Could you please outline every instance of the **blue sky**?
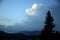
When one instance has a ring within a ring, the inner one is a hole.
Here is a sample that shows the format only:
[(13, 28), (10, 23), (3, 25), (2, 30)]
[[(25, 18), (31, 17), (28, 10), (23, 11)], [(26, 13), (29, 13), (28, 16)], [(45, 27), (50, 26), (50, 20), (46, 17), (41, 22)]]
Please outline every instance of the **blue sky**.
[[(59, 3), (60, 3), (59, 0), (0, 0), (0, 23), (1, 25), (4, 25), (9, 27), (6, 27), (6, 30), (12, 31), (10, 30), (12, 28), (12, 30), (15, 30), (16, 31), (16, 30), (20, 30), (21, 29), (21, 30), (28, 30), (28, 29), (30, 30), (31, 28), (32, 30), (39, 30), (42, 29), (43, 27), (42, 25), (44, 25), (44, 19), (45, 19), (45, 16), (48, 10), (50, 10), (55, 20), (55, 22), (56, 24), (60, 25), (59, 22), (57, 22), (57, 20), (59, 21), (60, 19), (59, 19), (59, 16), (60, 14), (59, 14), (60, 12), (58, 10), (60, 10), (59, 7), (60, 7)], [(18, 27), (15, 26), (15, 25), (18, 25)], [(21, 28), (19, 29), (19, 28)], [(23, 26), (24, 25), (24, 26)], [(14, 26), (14, 27), (13, 26)], [(33, 27), (32, 27), (33, 26)]]
[[(27, 1), (21, 0), (2, 0), (1, 5), (0, 9), (1, 7), (0, 11), (1, 9), (0, 13), (1, 19), (5, 20), (3, 19), (7, 20), (11, 20), (14, 24), (14, 22), (19, 22), (23, 19), (25, 15), (25, 11), (26, 9), (31, 7), (35, 2), (32, 0), (25, 0)], [(9, 23), (5, 23), (5, 25), (6, 24), (7, 24)], [(4, 22), (1, 23), (4, 24), (4, 23)]]
[[(6, 20), (11, 21), (10, 24), (12, 23), (12, 24), (20, 22), (25, 18), (26, 12), (25, 11), (27, 8), (31, 8), (33, 4), (42, 4), (42, 5), (45, 5), (48, 8), (48, 6), (53, 6), (53, 5), (57, 4), (56, 1), (53, 0), (53, 1), (51, 0), (50, 1), (47, 1), (47, 0), (26, 0), (24, 1), (24, 0), (3, 0), (1, 1), (1, 7), (0, 7), (0, 19), (2, 20), (0, 24), (6, 24), (6, 25), (9, 25), (8, 22), (6, 22)], [(54, 3), (52, 4), (52, 3)], [(54, 2), (53, 1), (54, 1)], [(40, 10), (41, 10), (41, 9)]]

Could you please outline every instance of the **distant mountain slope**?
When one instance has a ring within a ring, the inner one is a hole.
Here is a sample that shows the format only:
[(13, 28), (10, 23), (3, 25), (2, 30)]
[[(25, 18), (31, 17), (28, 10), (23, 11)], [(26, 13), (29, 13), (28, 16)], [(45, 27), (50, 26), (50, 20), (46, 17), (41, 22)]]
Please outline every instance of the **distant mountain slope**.
[(22, 31), (21, 33), (25, 35), (40, 35), (40, 31)]

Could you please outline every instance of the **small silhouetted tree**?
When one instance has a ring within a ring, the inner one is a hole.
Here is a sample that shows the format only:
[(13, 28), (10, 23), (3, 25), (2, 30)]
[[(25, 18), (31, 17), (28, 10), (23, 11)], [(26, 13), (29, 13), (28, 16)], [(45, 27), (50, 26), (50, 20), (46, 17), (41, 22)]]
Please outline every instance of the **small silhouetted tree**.
[(55, 26), (55, 24), (53, 22), (54, 20), (52, 16), (51, 15), (50, 11), (48, 11), (46, 17), (45, 21), (45, 25), (41, 33), (40, 38), (41, 40), (45, 39), (46, 40), (52, 40), (50, 38), (52, 37), (53, 29)]
[(51, 15), (50, 11), (48, 11), (46, 17), (45, 22), (45, 26), (43, 30), (44, 31), (48, 32), (52, 32), (54, 27), (55, 27), (55, 24), (53, 22), (54, 20), (52, 16)]

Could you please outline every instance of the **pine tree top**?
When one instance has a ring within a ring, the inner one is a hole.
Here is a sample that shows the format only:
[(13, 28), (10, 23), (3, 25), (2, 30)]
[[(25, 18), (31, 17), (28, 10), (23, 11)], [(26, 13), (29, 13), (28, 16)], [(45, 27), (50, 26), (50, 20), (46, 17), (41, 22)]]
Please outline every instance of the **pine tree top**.
[(47, 31), (52, 31), (55, 26), (55, 24), (53, 22), (54, 20), (52, 16), (51, 15), (50, 11), (48, 11), (46, 16), (45, 25), (44, 30)]

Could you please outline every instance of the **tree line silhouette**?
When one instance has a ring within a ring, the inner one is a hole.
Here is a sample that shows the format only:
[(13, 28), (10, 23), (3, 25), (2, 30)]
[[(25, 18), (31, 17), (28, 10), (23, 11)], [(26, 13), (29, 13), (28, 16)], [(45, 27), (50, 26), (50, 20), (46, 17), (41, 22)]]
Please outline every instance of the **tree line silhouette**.
[(60, 33), (58, 31), (54, 31), (55, 24), (54, 23), (54, 19), (51, 15), (50, 11), (48, 11), (46, 17), (45, 21), (45, 25), (43, 29), (41, 31), (40, 35), (34, 36), (36, 35), (29, 36), (31, 35), (25, 35), (21, 33), (15, 34), (16, 33), (10, 34), (12, 33), (6, 33), (2, 31), (0, 31), (0, 40), (60, 40)]

